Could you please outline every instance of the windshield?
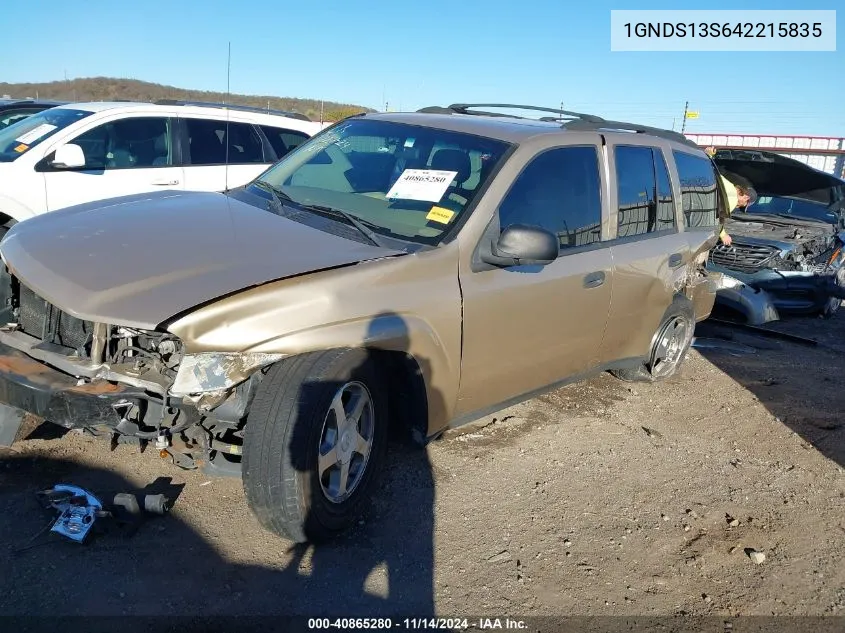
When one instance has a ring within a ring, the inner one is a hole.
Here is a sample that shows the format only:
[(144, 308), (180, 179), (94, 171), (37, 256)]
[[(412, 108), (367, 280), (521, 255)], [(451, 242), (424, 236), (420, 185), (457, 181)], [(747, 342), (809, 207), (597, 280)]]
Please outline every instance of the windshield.
[(20, 121), (0, 130), (0, 162), (11, 162), (23, 155), (37, 145), (62, 129), (92, 114), (92, 112), (65, 108), (51, 108), (28, 117)]
[(767, 214), (788, 216), (803, 219), (822, 221), (835, 225), (839, 224), (838, 215), (825, 204), (811, 202), (806, 200), (786, 197), (761, 197), (753, 204), (747, 207), (745, 211), (750, 214)]
[(510, 145), (497, 140), (444, 130), (368, 119), (350, 119), (314, 137), (289, 154), (259, 178), (291, 199), (294, 204), (332, 208), (342, 211), (365, 224), (376, 233), (423, 244), (436, 244), (466, 212)]

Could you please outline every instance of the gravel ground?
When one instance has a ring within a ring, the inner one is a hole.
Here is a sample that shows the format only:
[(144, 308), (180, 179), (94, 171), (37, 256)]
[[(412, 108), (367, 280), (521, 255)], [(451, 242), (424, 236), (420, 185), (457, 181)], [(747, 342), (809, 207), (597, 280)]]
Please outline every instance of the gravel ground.
[[(104, 440), (71, 433), (60, 436), (45, 424), (0, 457), (0, 614), (316, 614), (373, 616), (378, 614), (499, 615), (845, 615), (845, 429), (842, 412), (845, 401), (845, 314), (828, 321), (798, 319), (776, 325), (782, 330), (819, 338), (818, 347), (758, 337), (706, 323), (698, 336), (733, 337), (737, 350), (701, 346), (691, 352), (681, 374), (664, 384), (628, 384), (606, 375), (553, 392), (447, 434), (423, 452), (394, 446), (382, 487), (367, 519), (339, 543), (320, 548), (296, 547), (262, 530), (247, 509), (238, 479), (212, 479), (162, 463), (153, 449), (141, 454), (125, 445), (110, 453)], [(180, 493), (171, 515), (145, 522), (133, 536), (109, 532), (82, 546), (44, 536), (20, 551), (48, 520), (33, 494), (60, 481), (85, 486), (102, 494), (146, 486), (158, 479)]]

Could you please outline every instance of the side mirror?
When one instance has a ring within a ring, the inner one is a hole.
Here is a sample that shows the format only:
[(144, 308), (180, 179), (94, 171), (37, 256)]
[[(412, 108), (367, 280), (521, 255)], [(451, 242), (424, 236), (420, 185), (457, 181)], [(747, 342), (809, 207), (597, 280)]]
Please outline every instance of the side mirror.
[(551, 232), (536, 226), (520, 224), (514, 224), (507, 227), (501, 234), (495, 244), (491, 244), (490, 251), (481, 253), (479, 258), (486, 263), (504, 267), (518, 265), (545, 265), (551, 263), (559, 257), (559, 238)]
[(68, 144), (60, 146), (56, 149), (54, 158), (51, 163), (51, 167), (63, 169), (71, 169), (85, 167), (86, 161), (83, 150), (79, 145), (73, 144)]

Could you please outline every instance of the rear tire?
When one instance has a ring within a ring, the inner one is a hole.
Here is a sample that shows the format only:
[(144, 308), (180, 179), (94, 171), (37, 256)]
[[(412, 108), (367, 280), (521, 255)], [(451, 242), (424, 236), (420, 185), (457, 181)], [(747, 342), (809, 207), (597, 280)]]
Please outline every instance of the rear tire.
[(353, 526), (365, 509), (382, 466), (387, 440), (387, 393), (373, 358), (365, 349), (344, 349), (306, 354), (286, 359), (271, 368), (256, 393), (246, 424), (243, 461), (243, 484), (249, 506), (265, 529), (298, 543), (327, 541)]
[(628, 382), (655, 382), (665, 380), (677, 374), (691, 345), (696, 323), (692, 303), (685, 297), (677, 296), (667, 310), (653, 339), (652, 347), (648, 361), (633, 368), (616, 369), (610, 371), (615, 377)]

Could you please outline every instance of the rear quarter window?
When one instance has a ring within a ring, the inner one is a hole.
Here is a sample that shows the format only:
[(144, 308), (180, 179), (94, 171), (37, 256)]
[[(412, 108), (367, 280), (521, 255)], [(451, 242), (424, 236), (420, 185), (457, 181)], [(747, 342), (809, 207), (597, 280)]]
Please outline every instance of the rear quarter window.
[(263, 125), (261, 129), (267, 138), (276, 154), (278, 159), (280, 159), (307, 140), (309, 137), (306, 133), (289, 129)]
[(684, 217), (688, 227), (695, 228), (706, 228), (716, 226), (719, 222), (721, 199), (719, 193), (719, 187), (715, 167), (709, 159), (680, 151), (674, 150), (673, 155), (678, 173)]

